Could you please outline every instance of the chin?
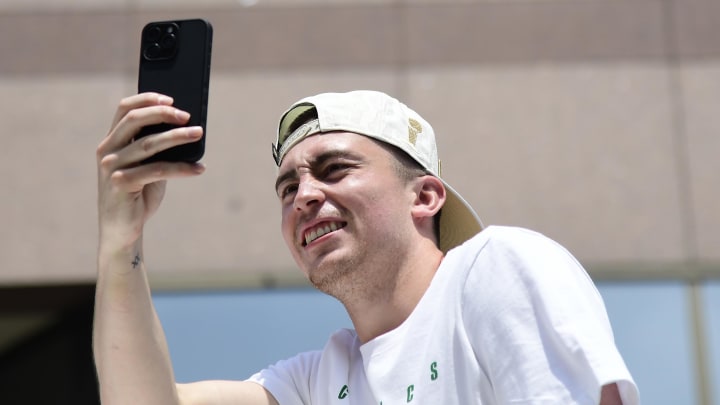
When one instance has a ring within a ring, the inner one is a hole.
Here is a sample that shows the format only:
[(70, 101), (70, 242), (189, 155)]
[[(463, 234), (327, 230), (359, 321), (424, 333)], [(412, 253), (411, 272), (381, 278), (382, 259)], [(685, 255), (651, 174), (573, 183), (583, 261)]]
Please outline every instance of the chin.
[(325, 266), (317, 267), (308, 271), (307, 276), (312, 285), (319, 290), (332, 295), (332, 291), (336, 289), (337, 284), (342, 283), (345, 278), (345, 273), (347, 272), (344, 268), (333, 265), (329, 265)]

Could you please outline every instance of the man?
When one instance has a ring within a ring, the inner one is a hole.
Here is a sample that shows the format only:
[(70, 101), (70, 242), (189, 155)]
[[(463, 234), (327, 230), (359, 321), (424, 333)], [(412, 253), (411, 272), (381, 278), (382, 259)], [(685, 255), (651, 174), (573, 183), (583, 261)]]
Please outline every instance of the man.
[(402, 103), (380, 92), (359, 91), (341, 94), (327, 93), (304, 99), (293, 105), (282, 117), (272, 155), (279, 168), (276, 189), (282, 208), (282, 235), (299, 268), (317, 288), (337, 298), (346, 307), (355, 329), (335, 332), (322, 351), (301, 354), (265, 369), (243, 382), (211, 381), (176, 385), (162, 329), (153, 308), (143, 262), (142, 232), (145, 222), (159, 206), (167, 179), (202, 174), (202, 164), (166, 163), (138, 164), (151, 154), (202, 137), (201, 128), (181, 128), (130, 142), (142, 126), (159, 123), (184, 124), (187, 114), (172, 107), (172, 99), (156, 94), (140, 94), (121, 101), (110, 132), (98, 148), (100, 237), (94, 347), (103, 403), (145, 404), (410, 404), (638, 404), (637, 389), (615, 346), (602, 300), (584, 270), (566, 250), (534, 231), (492, 226), (484, 230), (472, 208), (441, 178), (433, 130), (427, 122)]

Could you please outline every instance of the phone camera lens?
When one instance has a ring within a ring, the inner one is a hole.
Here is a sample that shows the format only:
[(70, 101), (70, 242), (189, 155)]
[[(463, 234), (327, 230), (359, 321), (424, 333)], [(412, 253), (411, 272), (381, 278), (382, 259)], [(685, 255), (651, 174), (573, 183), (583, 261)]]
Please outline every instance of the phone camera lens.
[(154, 26), (150, 28), (149, 28), (146, 34), (146, 38), (150, 41), (155, 42), (159, 40), (162, 34), (162, 29), (158, 26)]
[(177, 52), (180, 30), (178, 26), (174, 23), (153, 23), (145, 27), (143, 34), (143, 41), (142, 56), (145, 60), (152, 61), (165, 61), (173, 59)]
[(163, 48), (167, 49), (171, 49), (175, 47), (177, 40), (175, 35), (171, 33), (163, 36), (160, 42), (160, 44)]
[(149, 60), (153, 60), (158, 58), (161, 56), (162, 50), (162, 49), (159, 44), (155, 43), (145, 48), (144, 55), (144, 57)]

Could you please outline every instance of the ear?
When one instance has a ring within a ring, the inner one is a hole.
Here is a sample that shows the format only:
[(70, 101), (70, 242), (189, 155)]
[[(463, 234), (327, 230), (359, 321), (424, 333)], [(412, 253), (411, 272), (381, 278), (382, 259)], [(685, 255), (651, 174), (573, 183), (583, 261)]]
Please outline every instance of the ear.
[(441, 180), (431, 175), (426, 175), (417, 178), (413, 187), (415, 198), (411, 211), (412, 216), (415, 221), (421, 221), (425, 219), (431, 220), (440, 210), (444, 204), (446, 199), (446, 193), (445, 188)]

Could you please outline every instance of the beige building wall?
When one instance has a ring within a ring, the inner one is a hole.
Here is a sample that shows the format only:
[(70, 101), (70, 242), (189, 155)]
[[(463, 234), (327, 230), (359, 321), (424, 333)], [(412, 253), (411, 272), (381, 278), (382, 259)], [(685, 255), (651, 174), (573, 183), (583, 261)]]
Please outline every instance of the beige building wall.
[(431, 122), (437, 132), (445, 177), (472, 203), (486, 224), (518, 225), (541, 231), (569, 248), (596, 277), (720, 276), (720, 158), (720, 3), (710, 0), (435, 1), (247, 0), (234, 1), (52, 0), (4, 0), (0, 5), (0, 118), (3, 146), (0, 150), (0, 285), (93, 282), (96, 269), (96, 199), (95, 148), (107, 131), (118, 100), (135, 92), (140, 27), (152, 20), (203, 16), (215, 25), (215, 37), (206, 158), (208, 170), (202, 177), (171, 182), (163, 208), (146, 228), (146, 260), (158, 287), (239, 286), (303, 282), (279, 235), (279, 206), (273, 191), (275, 169), (269, 152), (277, 118), (290, 103), (310, 93), (368, 88), (384, 90), (406, 102)]

